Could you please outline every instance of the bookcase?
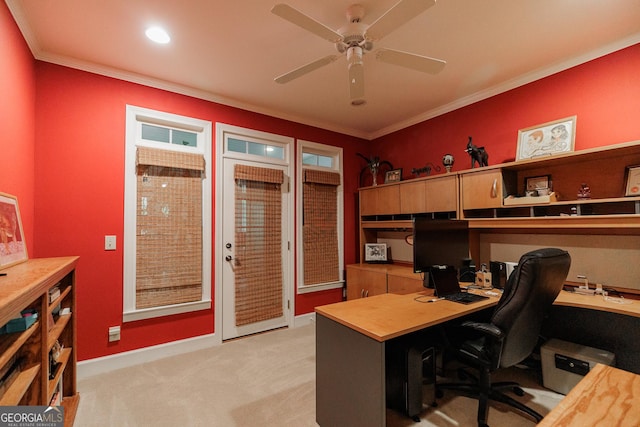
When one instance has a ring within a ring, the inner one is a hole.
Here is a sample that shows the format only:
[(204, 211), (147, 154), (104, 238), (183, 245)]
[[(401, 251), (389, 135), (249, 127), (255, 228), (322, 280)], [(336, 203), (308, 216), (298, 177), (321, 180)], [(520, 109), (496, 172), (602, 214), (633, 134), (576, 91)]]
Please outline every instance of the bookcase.
[[(0, 368), (4, 380), (0, 388), (0, 405), (6, 406), (23, 405), (35, 406), (62, 405), (64, 409), (64, 425), (72, 427), (79, 402), (79, 395), (76, 388), (76, 367), (75, 270), (79, 257), (35, 258), (2, 270), (5, 275), (0, 277), (0, 325), (14, 325), (0, 335)], [(24, 312), (37, 313), (37, 318), (33, 321), (34, 316), (22, 325), (14, 320)]]

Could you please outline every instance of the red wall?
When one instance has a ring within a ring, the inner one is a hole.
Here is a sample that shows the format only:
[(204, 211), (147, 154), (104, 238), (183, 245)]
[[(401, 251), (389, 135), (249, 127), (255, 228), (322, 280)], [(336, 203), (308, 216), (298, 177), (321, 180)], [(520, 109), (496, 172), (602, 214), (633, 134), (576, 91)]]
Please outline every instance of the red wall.
[[(37, 61), (36, 72), (38, 100), (37, 107), (35, 196), (36, 204), (36, 255), (40, 257), (67, 255), (79, 255), (77, 304), (78, 324), (78, 355), (81, 360), (215, 332), (213, 310), (122, 324), (122, 339), (113, 345), (107, 342), (108, 327), (121, 324), (122, 315), (124, 158), (125, 144), (125, 105), (129, 104), (216, 122), (220, 122), (344, 147), (345, 171), (345, 216), (350, 219), (355, 218), (355, 199), (353, 195), (357, 187), (357, 175), (351, 172), (362, 167), (355, 152), (367, 143), (362, 140), (197, 99), (47, 63)], [(309, 313), (317, 305), (341, 300), (341, 290), (335, 290), (296, 296), (296, 314)], [(345, 225), (345, 261), (352, 264), (356, 259), (356, 221), (348, 220)], [(104, 237), (107, 233), (115, 235), (120, 243), (114, 252), (103, 251)]]
[[(3, 133), (0, 144), (3, 166), (0, 170), (0, 191), (18, 195), (30, 257), (81, 255), (78, 271), (78, 357), (82, 360), (214, 332), (213, 310), (124, 324), (121, 341), (108, 345), (106, 328), (122, 323), (122, 251), (108, 252), (103, 250), (104, 234), (116, 234), (121, 249), (123, 240), (123, 181), (125, 122), (125, 105), (129, 104), (212, 121), (216, 121), (343, 147), (345, 164), (345, 261), (352, 264), (357, 258), (357, 180), (364, 162), (354, 153), (377, 154), (408, 171), (432, 162), (438, 165), (444, 152), (452, 152), (457, 160), (454, 170), (467, 169), (470, 161), (463, 151), (469, 134), (489, 151), (491, 165), (514, 157), (518, 129), (572, 115), (578, 115), (576, 149), (612, 144), (640, 138), (640, 122), (636, 117), (640, 108), (640, 82), (636, 74), (640, 66), (640, 46), (634, 46), (558, 74), (369, 142), (319, 129), (192, 98), (46, 63), (34, 61), (4, 3), (0, 7), (0, 88), (2, 95), (0, 117)], [(314, 306), (340, 300), (339, 290), (296, 296), (296, 315), (311, 312)]]
[(17, 197), (28, 251), (32, 253), (33, 246), (34, 210), (34, 167), (35, 79), (34, 60), (5, 3), (0, 2), (0, 86), (0, 127), (2, 134), (0, 141), (0, 158), (2, 162), (0, 169), (0, 191)]
[(470, 158), (464, 151), (470, 135), (476, 145), (486, 147), (491, 165), (515, 159), (518, 130), (570, 116), (577, 115), (575, 149), (579, 150), (640, 139), (640, 44), (638, 44), (570, 69), (385, 136), (374, 141), (376, 150), (396, 168), (402, 167), (404, 178), (411, 178), (411, 169), (423, 167), (429, 162), (441, 167), (440, 173), (445, 173), (441, 162), (444, 154), (451, 153), (455, 158), (454, 171), (470, 168)]

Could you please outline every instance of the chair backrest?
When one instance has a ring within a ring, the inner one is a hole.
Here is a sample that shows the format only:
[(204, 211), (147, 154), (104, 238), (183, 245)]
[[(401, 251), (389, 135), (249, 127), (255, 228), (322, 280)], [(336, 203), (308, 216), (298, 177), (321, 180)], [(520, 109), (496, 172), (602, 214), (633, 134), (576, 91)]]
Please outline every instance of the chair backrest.
[(571, 262), (570, 254), (563, 250), (555, 248), (545, 248), (526, 253), (521, 257), (517, 267), (509, 278), (497, 307), (492, 316), (491, 322), (502, 330), (506, 335), (502, 346), (499, 366), (504, 367), (512, 366), (520, 362), (530, 355), (537, 343), (543, 320), (563, 286), (568, 274)]

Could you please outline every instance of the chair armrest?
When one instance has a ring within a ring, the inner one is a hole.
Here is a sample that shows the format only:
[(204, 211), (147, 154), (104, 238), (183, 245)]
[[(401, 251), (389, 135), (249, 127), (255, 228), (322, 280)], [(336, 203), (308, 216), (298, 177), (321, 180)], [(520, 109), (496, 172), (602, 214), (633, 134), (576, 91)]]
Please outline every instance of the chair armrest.
[(466, 321), (461, 324), (461, 326), (467, 328), (472, 329), (481, 333), (486, 336), (499, 340), (502, 340), (504, 337), (504, 333), (496, 326), (492, 324), (469, 321)]

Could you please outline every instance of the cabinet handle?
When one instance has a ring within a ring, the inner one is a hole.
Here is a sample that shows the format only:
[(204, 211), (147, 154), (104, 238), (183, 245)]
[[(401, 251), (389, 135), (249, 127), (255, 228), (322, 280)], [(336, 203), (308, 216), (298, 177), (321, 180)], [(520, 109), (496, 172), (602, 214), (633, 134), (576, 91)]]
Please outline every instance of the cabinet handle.
[(368, 297), (368, 289), (365, 293), (365, 297)]
[(362, 289), (361, 290), (361, 298), (364, 298), (364, 292), (365, 292), (364, 288)]
[(498, 178), (494, 179), (491, 192), (491, 197), (495, 198), (496, 196), (497, 198), (497, 179)]

